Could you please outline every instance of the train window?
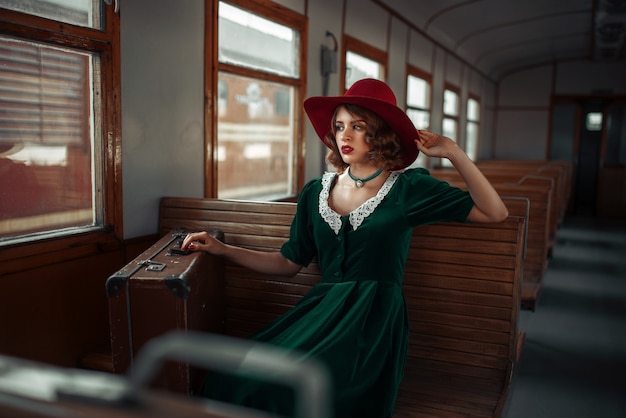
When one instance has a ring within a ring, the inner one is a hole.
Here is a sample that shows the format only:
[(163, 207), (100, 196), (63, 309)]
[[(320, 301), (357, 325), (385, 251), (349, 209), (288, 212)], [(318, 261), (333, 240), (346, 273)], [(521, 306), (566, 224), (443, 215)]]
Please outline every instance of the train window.
[[(431, 101), (431, 77), (417, 69), (409, 66), (407, 70), (408, 75), (407, 77), (406, 110), (407, 114), (414, 124), (417, 129), (430, 129)], [(421, 153), (419, 153), (417, 161), (412, 165), (417, 166), (427, 166), (428, 162), (428, 157)]]
[(479, 121), (480, 117), (480, 112), (479, 101), (476, 99), (469, 97), (467, 103), (467, 119), (471, 121)]
[(466, 121), (465, 150), (470, 159), (475, 161), (477, 157), (480, 116), (480, 102), (475, 98), (470, 97), (467, 101)]
[(603, 116), (601, 112), (590, 112), (586, 114), (586, 129), (589, 131), (602, 131), (602, 126)]
[[(457, 142), (458, 139), (458, 117), (460, 113), (459, 108), (460, 103), (458, 90), (449, 86), (444, 89), (443, 98), (443, 109), (442, 130), (442, 134)], [(441, 163), (446, 167), (452, 165), (449, 160), (443, 159)]]
[(377, 49), (356, 39), (346, 35), (344, 38), (344, 49), (346, 52), (344, 64), (344, 91), (350, 88), (354, 82), (364, 78), (372, 78), (380, 80), (385, 80), (385, 64), (387, 60), (387, 54), (383, 51)]
[(298, 31), (286, 26), (253, 14), (224, 2), (219, 3), (219, 62), (241, 66), (291, 77), (298, 77), (300, 69), (299, 56), (300, 39)]
[(85, 52), (50, 47), (36, 43), (0, 38), (0, 142), (4, 150), (0, 164), (2, 176), (0, 211), (0, 237), (34, 233), (60, 228), (92, 226), (100, 222), (99, 206), (93, 204), (100, 198), (94, 194), (93, 181), (101, 176), (93, 167), (93, 118), (99, 111), (91, 106), (94, 102), (92, 94), (99, 94), (91, 76), (93, 68), (98, 68), (98, 58)]
[(0, 7), (58, 21), (75, 25), (93, 28), (100, 29), (102, 25), (101, 10), (102, 0), (74, 0), (70, 1), (66, 0), (0, 0)]
[(459, 116), (459, 104), (458, 93), (450, 89), (446, 89), (444, 92), (443, 111), (445, 115), (452, 116)]
[(233, 198), (263, 200), (272, 200), (284, 197), (292, 193), (294, 149), (293, 143), (294, 122), (293, 117), (295, 92), (293, 87), (248, 77), (225, 73), (219, 73), (219, 82), (228, 85), (228, 96), (220, 108), (217, 128), (218, 144), (218, 197), (223, 198)]
[(442, 124), (442, 134), (456, 141), (455, 137), (456, 139), (458, 129), (458, 125), (456, 120), (451, 118), (444, 118)]
[[(118, 51), (114, 45), (117, 33), (117, 15), (100, 0), (65, 1), (57, 0), (0, 0), (3, 16), (3, 23), (0, 35), (0, 187), (0, 245), (7, 249), (19, 244), (33, 244), (35, 253), (38, 245), (59, 248), (76, 244), (73, 236), (80, 233), (85, 242), (109, 243), (121, 229), (121, 204), (117, 198), (122, 188), (116, 170), (121, 163), (115, 149), (119, 149), (119, 123), (114, 115), (119, 106), (119, 70), (113, 63)], [(102, 31), (85, 30), (85, 26), (98, 28)], [(102, 17), (107, 10), (108, 24)]]
[(407, 113), (417, 128), (418, 129), (427, 129), (430, 124), (430, 84), (425, 80), (408, 74), (407, 87)]
[[(298, 178), (299, 141), (300, 111), (298, 105), (304, 86), (301, 78), (303, 49), (301, 45), (302, 32), (306, 26), (306, 18), (295, 13), (287, 17), (276, 13), (275, 9), (253, 2), (234, 1), (235, 5), (219, 1), (217, 98), (215, 156), (217, 179), (215, 185), (218, 198), (256, 200), (276, 200), (289, 199), (295, 196), (303, 180)], [(245, 4), (246, 9), (238, 7)]]
[(352, 84), (357, 81), (364, 78), (369, 78), (382, 79), (382, 65), (375, 61), (351, 51), (347, 51), (346, 56), (346, 74), (345, 83), (346, 89), (349, 89)]

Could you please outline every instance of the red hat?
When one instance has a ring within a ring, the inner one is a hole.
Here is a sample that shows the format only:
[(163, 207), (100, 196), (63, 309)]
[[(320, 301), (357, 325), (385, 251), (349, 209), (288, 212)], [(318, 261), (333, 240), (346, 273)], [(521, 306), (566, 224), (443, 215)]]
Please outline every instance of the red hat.
[(378, 114), (400, 138), (404, 156), (402, 166), (392, 168), (398, 170), (406, 167), (415, 161), (419, 152), (415, 141), (419, 136), (417, 130), (405, 112), (397, 106), (395, 95), (388, 85), (381, 81), (374, 79), (368, 78), (356, 81), (344, 95), (335, 97), (321, 96), (310, 97), (304, 101), (304, 108), (317, 134), (324, 143), (324, 139), (331, 129), (332, 118), (337, 107), (342, 104), (354, 104), (365, 108)]

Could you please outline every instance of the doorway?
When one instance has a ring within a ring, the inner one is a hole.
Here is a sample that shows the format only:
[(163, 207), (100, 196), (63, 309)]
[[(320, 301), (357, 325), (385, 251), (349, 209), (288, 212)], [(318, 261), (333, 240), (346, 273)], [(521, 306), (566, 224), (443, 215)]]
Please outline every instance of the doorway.
[(604, 115), (605, 103), (601, 101), (590, 101), (589, 100), (581, 102), (582, 112), (578, 129), (580, 135), (577, 156), (576, 178), (574, 192), (574, 206), (576, 213), (587, 215), (595, 215), (597, 192), (598, 178), (601, 162), (601, 148), (603, 135)]
[(626, 188), (624, 184), (624, 167), (626, 167), (626, 128), (624, 124), (626, 109), (626, 104), (622, 101), (611, 98), (569, 98), (565, 99), (555, 99), (552, 108), (552, 119), (549, 158), (555, 160), (568, 160), (573, 162), (574, 168), (572, 187), (572, 199), (569, 210), (581, 215), (602, 216), (612, 213), (621, 213), (626, 204)]

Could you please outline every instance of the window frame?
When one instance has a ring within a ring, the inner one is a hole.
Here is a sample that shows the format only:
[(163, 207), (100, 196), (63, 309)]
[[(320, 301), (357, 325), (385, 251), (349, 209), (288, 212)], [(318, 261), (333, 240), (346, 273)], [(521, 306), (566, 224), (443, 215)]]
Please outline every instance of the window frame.
[(102, 137), (95, 139), (93, 162), (102, 168), (102, 184), (94, 186), (102, 188), (102, 225), (89, 228), (78, 228), (61, 233), (50, 232), (41, 235), (41, 238), (27, 237), (8, 240), (0, 245), (0, 262), (3, 266), (2, 273), (7, 274), (96, 254), (119, 247), (119, 243), (123, 238), (122, 179), (120, 108), (121, 104), (119, 15), (114, 11), (114, 5), (103, 5), (104, 23), (102, 29), (96, 29), (74, 25), (6, 9), (0, 7), (3, 17), (0, 23), (0, 34), (54, 47), (70, 48), (100, 55), (100, 67), (101, 114), (95, 120)]
[[(216, 198), (218, 194), (218, 142), (217, 133), (218, 129), (217, 96), (219, 73), (224, 72), (239, 76), (250, 77), (272, 82), (281, 83), (295, 88), (294, 104), (298, 107), (306, 93), (307, 79), (307, 66), (306, 55), (308, 44), (308, 18), (278, 4), (269, 5), (266, 1), (254, 0), (205, 0), (205, 59), (205, 187), (205, 198)], [(220, 1), (245, 10), (249, 12), (292, 28), (300, 34), (300, 63), (299, 78), (292, 78), (249, 68), (219, 62), (218, 15)], [(294, 123), (294, 157), (292, 163), (292, 167), (294, 175), (293, 194), (277, 200), (281, 201), (295, 201), (300, 190), (304, 184), (305, 167), (303, 110), (300, 105), (294, 112), (298, 119)]]

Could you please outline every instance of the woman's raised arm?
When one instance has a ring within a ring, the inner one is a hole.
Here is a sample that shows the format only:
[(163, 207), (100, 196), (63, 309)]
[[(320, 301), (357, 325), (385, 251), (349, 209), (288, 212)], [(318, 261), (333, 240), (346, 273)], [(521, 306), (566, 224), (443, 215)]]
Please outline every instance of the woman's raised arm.
[(468, 220), (475, 222), (499, 222), (505, 219), (508, 215), (508, 210), (498, 194), (491, 184), (479, 169), (460, 147), (453, 141), (449, 138), (426, 131), (420, 130), (419, 132), (420, 138), (416, 140), (417, 148), (426, 155), (432, 157), (447, 158), (453, 165), (466, 183), (469, 192), (475, 204), (468, 216)]

